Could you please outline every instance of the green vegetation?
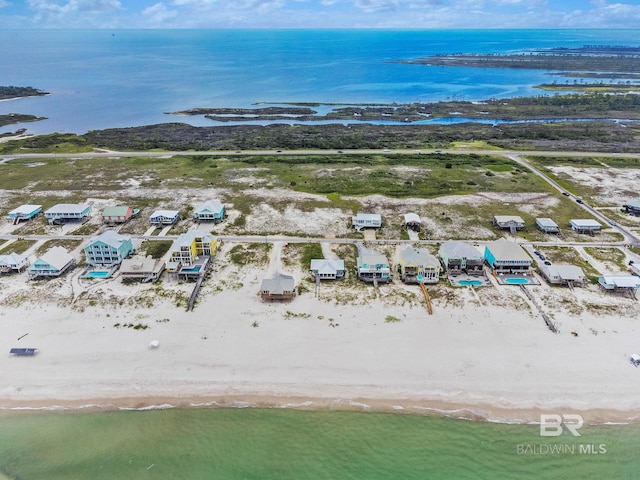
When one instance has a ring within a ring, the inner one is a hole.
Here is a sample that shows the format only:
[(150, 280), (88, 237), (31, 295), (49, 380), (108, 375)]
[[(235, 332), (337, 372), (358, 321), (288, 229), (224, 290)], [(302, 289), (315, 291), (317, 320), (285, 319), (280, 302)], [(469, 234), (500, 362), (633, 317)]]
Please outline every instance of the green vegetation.
[(305, 270), (309, 268), (311, 259), (325, 258), (320, 243), (290, 243), (283, 246), (282, 255), (281, 254), (282, 261), (285, 266), (294, 266), (299, 267)]
[(19, 239), (15, 241), (4, 246), (0, 250), (0, 254), (8, 254), (14, 252), (19, 254), (23, 253), (36, 243), (36, 240), (31, 240)]
[(78, 228), (70, 232), (71, 235), (90, 235), (96, 233), (99, 227), (98, 225), (87, 222)]
[(385, 323), (396, 323), (401, 321), (401, 319), (390, 315), (387, 315), (385, 318)]
[[(32, 115), (11, 113), (13, 114), (8, 114), (0, 115), (0, 127), (13, 124), (20, 123), (31, 122), (36, 121), (43, 120), (47, 117), (40, 117)], [(20, 129), (16, 134), (24, 133), (25, 129)], [(4, 136), (8, 136), (8, 134), (0, 134), (0, 137)]]
[(32, 96), (42, 96), (49, 93), (32, 87), (8, 86), (0, 86), (0, 100)]
[(54, 247), (59, 246), (63, 247), (69, 251), (71, 251), (78, 247), (82, 242), (81, 240), (65, 239), (53, 239), (45, 242), (37, 248), (35, 253), (39, 256), (43, 254), (49, 250)]
[(244, 266), (252, 264), (257, 265), (267, 265), (269, 262), (269, 254), (273, 244), (261, 243), (250, 243), (248, 244), (239, 244), (234, 246), (229, 253), (229, 257), (232, 263), (240, 266)]
[(586, 253), (598, 261), (617, 267), (622, 272), (626, 271), (627, 269), (626, 255), (618, 248), (612, 247), (584, 247)]
[(174, 241), (168, 240), (147, 240), (142, 243), (140, 249), (140, 253), (146, 256), (150, 256), (155, 259), (161, 258), (167, 253), (173, 242)]

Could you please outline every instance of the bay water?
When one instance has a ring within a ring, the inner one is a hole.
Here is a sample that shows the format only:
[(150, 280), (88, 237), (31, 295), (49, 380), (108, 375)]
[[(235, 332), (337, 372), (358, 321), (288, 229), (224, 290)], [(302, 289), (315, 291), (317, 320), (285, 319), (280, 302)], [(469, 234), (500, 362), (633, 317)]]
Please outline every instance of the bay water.
[(518, 53), (547, 48), (589, 45), (638, 45), (639, 30), (189, 30), (6, 30), (0, 31), (0, 85), (34, 86), (52, 95), (0, 102), (0, 114), (24, 113), (47, 117), (45, 121), (3, 127), (0, 131), (11, 131), (23, 126), (31, 133), (70, 132), (82, 134), (89, 130), (179, 121), (197, 125), (215, 125), (203, 117), (184, 117), (166, 113), (198, 107), (252, 107), (256, 102), (380, 103), (402, 103), (453, 100), (481, 100), (541, 94), (535, 85), (564, 79), (539, 71), (512, 69), (486, 69), (403, 64), (396, 61), (438, 54), (465, 53)]

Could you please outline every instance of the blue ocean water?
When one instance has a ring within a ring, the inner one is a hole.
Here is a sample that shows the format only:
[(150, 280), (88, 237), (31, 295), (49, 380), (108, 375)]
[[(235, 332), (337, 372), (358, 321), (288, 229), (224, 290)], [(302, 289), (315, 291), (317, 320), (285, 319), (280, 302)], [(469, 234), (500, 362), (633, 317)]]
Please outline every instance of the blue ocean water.
[(6, 127), (0, 131), (11, 131), (24, 126), (32, 133), (65, 132), (83, 133), (89, 130), (176, 121), (212, 126), (212, 121), (199, 117), (182, 117), (164, 113), (196, 107), (250, 107), (257, 102), (386, 103), (426, 102), (451, 99), (472, 100), (532, 95), (541, 93), (532, 86), (549, 80), (549, 76), (539, 71), (426, 66), (393, 63), (394, 60), (415, 58), (441, 53), (500, 53), (521, 52), (539, 48), (574, 47), (589, 44), (638, 45), (640, 30), (238, 30), (0, 30), (0, 85), (32, 86), (50, 92), (50, 96), (0, 102), (0, 114), (18, 112), (48, 117), (46, 121)]

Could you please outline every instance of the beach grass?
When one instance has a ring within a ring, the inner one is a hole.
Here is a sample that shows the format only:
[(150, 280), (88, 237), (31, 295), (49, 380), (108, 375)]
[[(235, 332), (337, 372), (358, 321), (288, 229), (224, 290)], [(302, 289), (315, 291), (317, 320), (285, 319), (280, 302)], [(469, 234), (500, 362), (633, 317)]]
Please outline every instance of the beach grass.
[(52, 239), (45, 242), (38, 247), (35, 253), (39, 256), (45, 253), (49, 250), (54, 247), (59, 246), (71, 251), (78, 247), (82, 242), (81, 240), (67, 239)]
[(619, 248), (611, 247), (584, 247), (585, 252), (596, 260), (613, 267), (613, 269), (617, 269), (621, 272), (626, 272), (627, 268), (626, 255)]
[(24, 253), (27, 250), (37, 242), (34, 240), (19, 239), (6, 245), (0, 249), (0, 254), (7, 254), (13, 252), (20, 254)]

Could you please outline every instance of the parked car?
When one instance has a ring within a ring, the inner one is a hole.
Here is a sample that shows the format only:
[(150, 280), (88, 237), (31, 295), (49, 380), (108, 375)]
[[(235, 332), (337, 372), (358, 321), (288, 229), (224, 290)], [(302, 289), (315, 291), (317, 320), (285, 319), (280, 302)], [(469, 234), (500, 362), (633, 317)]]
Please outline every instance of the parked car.
[(546, 265), (550, 265), (553, 264), (549, 261), (544, 261), (544, 264)]
[(535, 250), (534, 253), (536, 256), (540, 256), (541, 254), (539, 251)]
[(540, 253), (539, 258), (544, 261), (546, 260), (546, 257), (542, 254), (541, 255)]
[(636, 354), (631, 354), (630, 359), (630, 363), (636, 367), (638, 367), (640, 364), (640, 355)]
[(566, 196), (569, 196), (570, 194), (568, 192), (564, 191), (561, 193)]

